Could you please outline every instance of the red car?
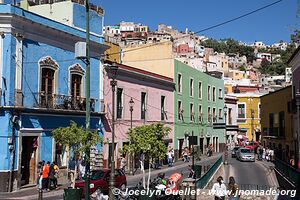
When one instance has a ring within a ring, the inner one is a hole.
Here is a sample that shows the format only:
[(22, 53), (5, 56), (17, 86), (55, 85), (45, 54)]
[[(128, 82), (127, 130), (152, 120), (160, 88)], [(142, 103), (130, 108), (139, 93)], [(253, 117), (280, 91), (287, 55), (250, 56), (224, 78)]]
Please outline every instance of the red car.
[(256, 152), (257, 147), (258, 149), (259, 143), (255, 141), (252, 143), (253, 142), (249, 142), (249, 144), (244, 147), (246, 148), (250, 148), (248, 149), (254, 150), (255, 154)]
[[(100, 170), (95, 170), (91, 172), (90, 189), (90, 194), (92, 194), (97, 190), (99, 190), (104, 193), (108, 193), (109, 189), (110, 169), (104, 169)], [(123, 190), (126, 188), (127, 183), (126, 176), (122, 170), (120, 169), (116, 169), (115, 172), (115, 186)], [(81, 181), (76, 181), (75, 186), (75, 188), (81, 188), (83, 191), (83, 197), (85, 193), (85, 180), (79, 180)]]

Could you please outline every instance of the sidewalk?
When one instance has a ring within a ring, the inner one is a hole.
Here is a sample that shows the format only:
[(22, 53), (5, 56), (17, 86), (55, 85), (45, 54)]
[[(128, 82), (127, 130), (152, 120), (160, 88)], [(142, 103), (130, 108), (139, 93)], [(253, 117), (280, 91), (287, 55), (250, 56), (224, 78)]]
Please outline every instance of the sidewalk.
[[(16, 191), (9, 193), (0, 193), (0, 200), (33, 200), (38, 198), (38, 192), (37, 187), (33, 187), (29, 188), (26, 188), (18, 190), (20, 191)], [(160, 169), (151, 169), (151, 174), (154, 175), (159, 173), (168, 171), (168, 170), (172, 169), (172, 170), (184, 167), (192, 164), (191, 160), (190, 162), (188, 162), (178, 161), (174, 163), (173, 167), (168, 167), (167, 165), (163, 166), (162, 165)], [(62, 199), (63, 197), (63, 189), (68, 187), (68, 183), (63, 183), (65, 184), (60, 185), (58, 190), (53, 190), (49, 192), (43, 192), (43, 198), (47, 199), (48, 198), (53, 197), (57, 197), (58, 199)], [(204, 161), (208, 161), (213, 160), (220, 157), (223, 153), (215, 153), (213, 156), (209, 157), (204, 157), (199, 161), (195, 161), (195, 165), (203, 162)], [(142, 177), (143, 176), (142, 172), (139, 170), (137, 171), (136, 171), (135, 175), (126, 175), (128, 180), (137, 179)], [(148, 172), (148, 170), (145, 170), (146, 175)]]

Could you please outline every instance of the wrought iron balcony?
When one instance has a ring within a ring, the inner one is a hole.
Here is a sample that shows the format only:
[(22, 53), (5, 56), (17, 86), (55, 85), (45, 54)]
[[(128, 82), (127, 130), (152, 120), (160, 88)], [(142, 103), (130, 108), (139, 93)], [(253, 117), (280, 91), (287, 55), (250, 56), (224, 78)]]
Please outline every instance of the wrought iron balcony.
[[(57, 94), (49, 94), (41, 92), (39, 93), (35, 93), (35, 97), (36, 103), (33, 107), (52, 109), (74, 110), (79, 111), (85, 111), (86, 109), (86, 105), (85, 107), (86, 102), (86, 98), (63, 95)], [(96, 111), (95, 110), (95, 105), (96, 99), (90, 99), (90, 107), (92, 112)]]

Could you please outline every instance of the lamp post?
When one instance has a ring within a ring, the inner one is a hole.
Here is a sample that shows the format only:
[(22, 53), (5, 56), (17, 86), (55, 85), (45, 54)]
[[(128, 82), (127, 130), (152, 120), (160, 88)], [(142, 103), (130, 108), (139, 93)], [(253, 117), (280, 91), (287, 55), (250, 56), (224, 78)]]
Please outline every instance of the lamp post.
[(252, 140), (251, 140), (253, 149), (254, 151), (254, 138), (253, 140), (254, 136), (254, 109), (251, 109), (251, 130)]
[(224, 165), (227, 165), (228, 163), (228, 155), (227, 140), (227, 106), (225, 105), (223, 109), (224, 113), (224, 117), (225, 129), (225, 135), (224, 133), (225, 137), (225, 145), (224, 160)]
[(295, 96), (296, 96), (297, 115), (297, 131), (295, 135), (295, 167), (298, 168), (299, 168), (300, 154), (299, 142), (300, 126), (299, 122), (300, 118), (299, 113), (300, 115), (300, 93), (298, 89)]
[[(132, 125), (132, 121), (133, 107), (135, 102), (134, 101), (132, 97), (131, 98), (129, 102), (130, 112), (130, 124), (131, 130), (133, 126)], [(131, 153), (130, 155), (130, 165), (129, 174), (132, 175), (133, 175), (133, 159), (134, 157)]]
[(110, 75), (111, 75), (111, 79), (110, 84), (112, 88), (112, 138), (111, 159), (111, 168), (109, 184), (110, 188), (109, 189), (109, 197), (110, 199), (114, 199), (113, 189), (115, 184), (115, 160), (114, 156), (115, 146), (115, 88), (117, 84), (117, 81), (115, 80), (117, 75), (118, 67), (116, 63), (114, 61), (112, 64), (107, 66), (107, 69)]

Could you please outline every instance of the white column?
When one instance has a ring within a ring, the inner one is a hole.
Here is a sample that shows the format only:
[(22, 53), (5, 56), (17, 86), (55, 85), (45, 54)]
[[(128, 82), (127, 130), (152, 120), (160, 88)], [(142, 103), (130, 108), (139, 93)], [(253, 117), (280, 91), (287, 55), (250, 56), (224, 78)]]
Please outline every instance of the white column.
[(22, 57), (23, 57), (22, 52), (23, 52), (22, 45), (22, 39), (18, 38), (16, 38), (16, 56), (15, 60), (16, 62), (15, 79), (15, 90), (21, 90), (22, 88)]

